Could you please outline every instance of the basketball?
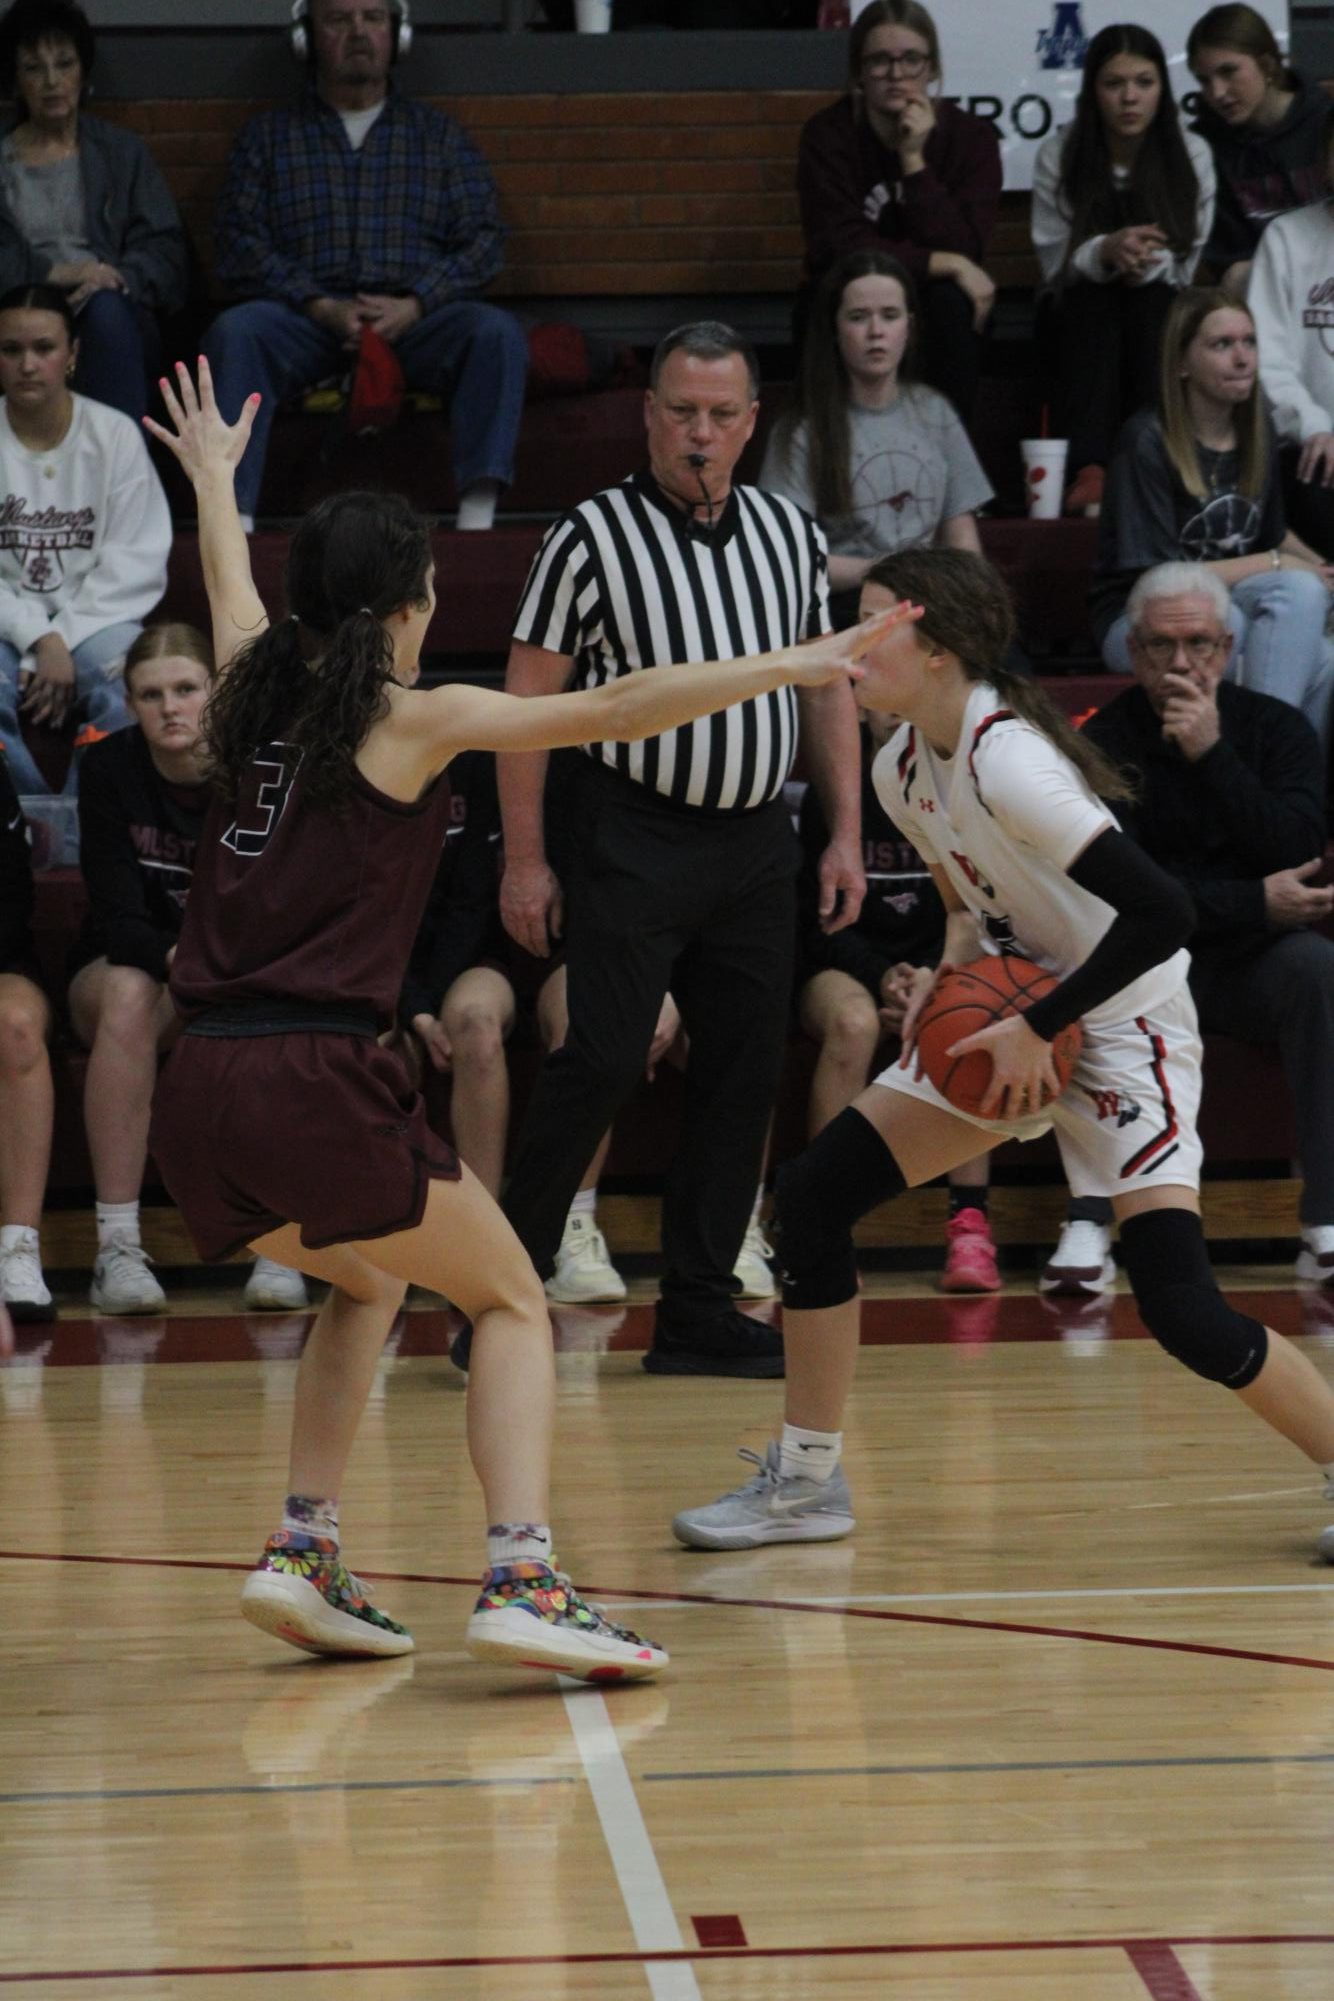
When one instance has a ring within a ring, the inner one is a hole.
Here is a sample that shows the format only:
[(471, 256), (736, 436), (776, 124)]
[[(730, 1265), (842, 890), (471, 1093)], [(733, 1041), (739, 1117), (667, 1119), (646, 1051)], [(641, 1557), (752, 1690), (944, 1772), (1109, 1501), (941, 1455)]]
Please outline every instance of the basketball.
[[(992, 1023), (1021, 1012), (1059, 984), (1057, 978), (1027, 959), (1005, 956), (986, 956), (965, 966), (953, 968), (942, 975), (924, 1009), (917, 1029), (917, 1048), (923, 1072), (956, 1109), (978, 1116), (991, 1080), (991, 1057), (980, 1049), (955, 1058), (947, 1053), (955, 1044)], [(1064, 1090), (1082, 1047), (1082, 1032), (1077, 1022), (1060, 1031), (1051, 1044), (1053, 1064)]]

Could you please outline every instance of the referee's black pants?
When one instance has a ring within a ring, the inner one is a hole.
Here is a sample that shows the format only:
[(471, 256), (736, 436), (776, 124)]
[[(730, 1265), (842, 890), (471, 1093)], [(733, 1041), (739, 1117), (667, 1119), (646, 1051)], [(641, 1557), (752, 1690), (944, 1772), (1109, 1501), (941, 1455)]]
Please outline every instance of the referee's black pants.
[(569, 1032), (563, 1047), (546, 1058), (522, 1128), (504, 1206), (542, 1278), (550, 1276), (569, 1208), (598, 1141), (642, 1075), (663, 999), (671, 991), (690, 1039), (681, 1140), (667, 1178), (663, 1207), (660, 1330), (696, 1328), (731, 1311), (733, 1268), (755, 1196), (787, 1030), (795, 920), (796, 839), (782, 798), (753, 811), (727, 816), (672, 806), (637, 784), (590, 762), (575, 791), (567, 927)]

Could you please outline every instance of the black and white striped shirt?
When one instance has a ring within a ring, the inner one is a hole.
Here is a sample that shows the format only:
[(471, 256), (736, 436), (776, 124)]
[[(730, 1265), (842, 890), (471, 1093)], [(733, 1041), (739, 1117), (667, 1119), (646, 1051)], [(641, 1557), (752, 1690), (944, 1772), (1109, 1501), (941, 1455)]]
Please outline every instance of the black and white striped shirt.
[[(588, 689), (651, 666), (718, 660), (777, 649), (830, 630), (826, 545), (817, 524), (788, 500), (753, 487), (734, 487), (711, 533), (698, 527), (663, 495), (649, 473), (641, 472), (571, 509), (546, 535), (533, 564), (515, 622), (516, 639), (576, 659), (573, 687)], [(641, 742), (585, 746), (587, 753), (678, 804), (719, 811), (749, 810), (776, 798), (790, 772), (796, 748), (797, 707), (793, 688), (787, 687)]]

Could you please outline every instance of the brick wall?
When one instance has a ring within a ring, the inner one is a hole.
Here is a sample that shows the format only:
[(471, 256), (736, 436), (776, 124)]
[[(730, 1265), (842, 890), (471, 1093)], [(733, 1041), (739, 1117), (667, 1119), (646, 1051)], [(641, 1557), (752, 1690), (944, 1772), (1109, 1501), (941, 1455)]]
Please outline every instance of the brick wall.
[[(801, 241), (794, 190), (797, 139), (804, 120), (831, 100), (824, 92), (488, 96), (433, 100), (463, 121), (494, 168), (511, 237), (506, 270), (495, 291), (513, 296), (791, 292), (800, 269)], [(231, 138), (254, 106), (230, 100), (159, 100), (97, 107), (142, 134), (168, 177), (205, 266), (209, 266), (212, 212)], [(1027, 243), (1027, 198), (1008, 197), (990, 266), (1002, 285), (1032, 284), (1035, 273)]]

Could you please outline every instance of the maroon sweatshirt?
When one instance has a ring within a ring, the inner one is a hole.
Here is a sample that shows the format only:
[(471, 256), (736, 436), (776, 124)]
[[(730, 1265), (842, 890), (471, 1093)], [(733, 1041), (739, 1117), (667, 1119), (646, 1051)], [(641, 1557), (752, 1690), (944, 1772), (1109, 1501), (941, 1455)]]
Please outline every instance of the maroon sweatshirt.
[(797, 180), (809, 275), (816, 278), (840, 256), (856, 249), (879, 248), (899, 258), (918, 285), (925, 281), (931, 251), (952, 251), (982, 264), (996, 219), (1002, 182), (999, 142), (993, 125), (943, 100), (936, 100), (936, 126), (926, 143), (923, 169), (903, 178), (898, 153), (882, 146), (868, 120), (854, 110), (852, 97), (846, 96), (806, 121), (800, 141)]

